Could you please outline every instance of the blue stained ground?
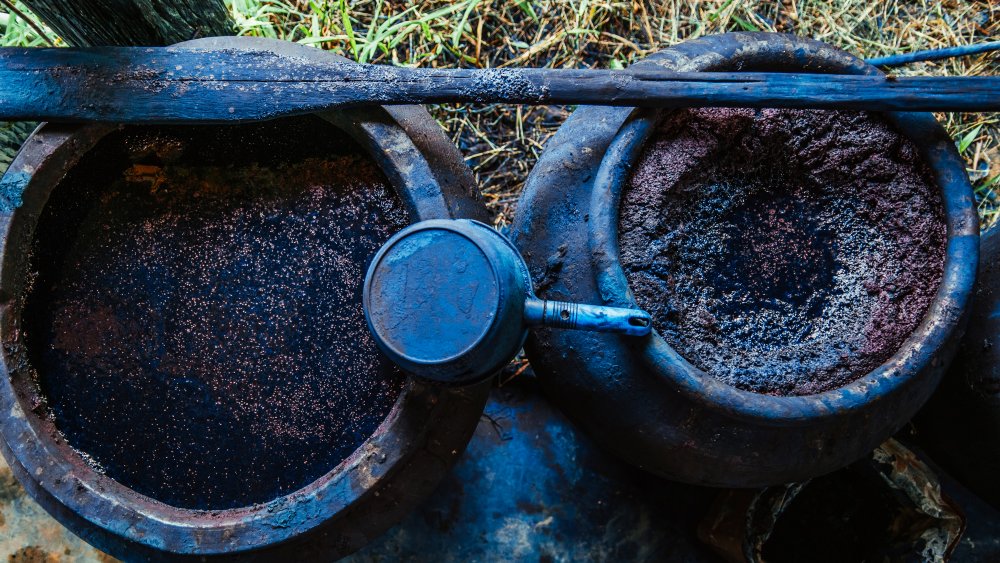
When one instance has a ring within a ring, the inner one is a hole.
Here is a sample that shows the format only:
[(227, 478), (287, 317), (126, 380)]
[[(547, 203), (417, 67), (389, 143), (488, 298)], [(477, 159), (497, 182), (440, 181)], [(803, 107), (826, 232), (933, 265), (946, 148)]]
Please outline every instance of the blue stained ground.
[(467, 451), (431, 499), (398, 526), (349, 560), (357, 562), (386, 560), (483, 561), (668, 561), (686, 562), (721, 561), (695, 538), (696, 527), (716, 494), (711, 490), (674, 484), (656, 478), (604, 455), (538, 394), (534, 378), (526, 375), (495, 391)]

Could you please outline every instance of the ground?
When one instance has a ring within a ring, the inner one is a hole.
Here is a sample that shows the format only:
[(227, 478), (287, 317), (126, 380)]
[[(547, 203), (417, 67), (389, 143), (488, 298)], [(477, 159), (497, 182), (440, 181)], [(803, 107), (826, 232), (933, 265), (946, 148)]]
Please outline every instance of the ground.
[[(429, 67), (473, 67), (540, 66), (558, 68), (621, 68), (658, 49), (702, 35), (739, 30), (788, 32), (823, 40), (863, 57), (870, 57), (993, 40), (1000, 34), (1000, 4), (993, 0), (762, 0), (661, 0), (650, 2), (603, 0), (558, 1), (420, 1), (228, 0), (240, 34), (285, 39), (327, 49), (363, 62)], [(523, 182), (545, 144), (573, 108), (555, 107), (448, 105), (430, 108), (474, 168), (497, 225), (510, 223)], [(53, 561), (96, 560), (99, 555), (46, 518), (43, 512), (23, 495), (0, 460), (0, 556), (9, 555), (10, 561)], [(1000, 216), (1000, 114), (940, 114), (968, 165), (984, 226), (992, 226)], [(60, 46), (61, 42), (16, 0), (0, 0), (0, 46)], [(904, 67), (895, 72), (901, 75), (1000, 75), (1000, 53)], [(12, 155), (0, 152), (0, 168), (4, 168)]]

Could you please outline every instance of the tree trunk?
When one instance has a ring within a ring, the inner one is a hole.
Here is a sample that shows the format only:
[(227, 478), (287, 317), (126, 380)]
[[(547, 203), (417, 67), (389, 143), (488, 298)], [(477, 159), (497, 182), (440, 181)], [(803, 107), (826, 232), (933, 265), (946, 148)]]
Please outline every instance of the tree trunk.
[[(21, 0), (24, 4), (71, 46), (144, 46), (167, 45), (195, 38), (234, 34), (234, 25), (222, 0)], [(32, 123), (0, 123), (0, 176), (4, 173), (17, 150), (36, 125)]]
[(233, 23), (222, 0), (21, 0), (26, 5), (67, 43), (74, 46), (146, 46), (167, 45), (196, 38), (233, 34)]

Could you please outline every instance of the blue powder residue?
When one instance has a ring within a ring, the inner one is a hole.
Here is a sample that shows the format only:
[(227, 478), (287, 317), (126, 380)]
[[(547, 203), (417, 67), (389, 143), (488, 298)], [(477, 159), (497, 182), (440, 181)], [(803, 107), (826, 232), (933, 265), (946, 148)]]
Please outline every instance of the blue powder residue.
[(23, 172), (12, 173), (5, 174), (0, 180), (0, 212), (6, 213), (10, 213), (21, 206), (22, 202), (22, 195), (30, 180), (31, 176)]

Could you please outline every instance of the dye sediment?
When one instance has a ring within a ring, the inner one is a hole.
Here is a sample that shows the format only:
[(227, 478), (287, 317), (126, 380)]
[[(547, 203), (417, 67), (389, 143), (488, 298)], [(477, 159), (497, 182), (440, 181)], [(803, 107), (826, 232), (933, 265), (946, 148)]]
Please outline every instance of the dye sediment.
[(175, 128), (131, 127), (109, 135), (88, 153), (54, 191), (39, 220), (31, 262), (36, 275), (23, 314), (29, 350), (53, 421), (68, 442), (110, 477), (136, 491), (179, 508), (226, 509), (266, 502), (305, 486), (334, 468), (375, 432), (392, 409), (406, 378), (378, 351), (365, 326), (361, 305), (362, 280), (368, 263), (383, 242), (409, 222), (406, 210), (375, 163), (340, 130), (314, 116), (255, 125)]
[(773, 395), (807, 395), (836, 388), (862, 377), (890, 358), (921, 322), (941, 282), (946, 238), (942, 202), (935, 181), (913, 145), (879, 116), (860, 112), (718, 109), (674, 111), (661, 122), (626, 184), (619, 220), (622, 264), (637, 302), (653, 315), (655, 329), (687, 360), (712, 376), (744, 390)]

